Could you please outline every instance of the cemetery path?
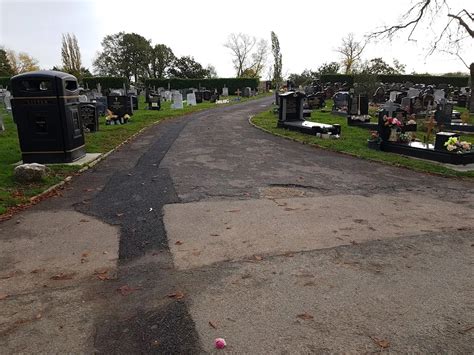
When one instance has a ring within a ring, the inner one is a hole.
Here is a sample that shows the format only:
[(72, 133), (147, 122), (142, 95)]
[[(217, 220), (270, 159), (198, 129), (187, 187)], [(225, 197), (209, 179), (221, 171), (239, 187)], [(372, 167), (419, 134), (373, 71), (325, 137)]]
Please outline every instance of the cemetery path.
[(309, 147), (261, 132), (247, 123), (249, 116), (270, 106), (271, 97), (169, 120), (148, 130), (89, 171), (74, 179), (62, 196), (45, 201), (14, 219), (0, 224), (0, 347), (4, 352), (213, 353), (213, 339), (224, 336), (229, 352), (248, 353), (370, 352), (384, 350), (407, 352), (473, 352), (472, 258), (474, 242), (474, 183), (422, 174)]

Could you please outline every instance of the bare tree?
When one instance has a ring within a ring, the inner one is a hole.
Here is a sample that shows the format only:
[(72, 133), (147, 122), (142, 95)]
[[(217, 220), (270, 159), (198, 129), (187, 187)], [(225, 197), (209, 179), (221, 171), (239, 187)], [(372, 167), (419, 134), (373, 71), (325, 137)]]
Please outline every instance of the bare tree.
[(254, 73), (254, 77), (261, 77), (264, 69), (267, 63), (268, 49), (268, 43), (266, 40), (262, 39), (258, 41), (257, 46), (255, 51), (251, 56), (252, 61), (250, 67), (253, 71)]
[(345, 75), (346, 74), (351, 74), (356, 69), (357, 65), (360, 60), (362, 52), (365, 48), (366, 44), (356, 40), (354, 37), (353, 33), (349, 33), (346, 37), (342, 39), (342, 45), (335, 50), (342, 55), (342, 59), (341, 61)]
[(79, 48), (77, 39), (75, 35), (67, 33), (62, 35), (62, 43), (61, 54), (63, 66), (64, 71), (79, 77), (81, 73), (81, 65), (82, 67), (80, 50)]
[(448, 0), (417, 0), (401, 17), (400, 21), (393, 25), (384, 27), (368, 35), (368, 39), (390, 39), (395, 35), (403, 31), (409, 31), (407, 39), (413, 41), (417, 29), (425, 24), (430, 25), (434, 23), (438, 23), (440, 20), (444, 22), (434, 39), (429, 44), (428, 56), (438, 51), (450, 54), (458, 58), (470, 71), (470, 86), (471, 90), (470, 111), (474, 112), (474, 69), (474, 63), (467, 64), (473, 59), (467, 60), (463, 54), (463, 48), (472, 46), (474, 35), (474, 13), (470, 12), (464, 8), (451, 8)]
[(248, 62), (251, 58), (251, 53), (256, 43), (256, 38), (242, 33), (231, 33), (228, 38), (228, 41), (224, 45), (225, 47), (230, 49), (232, 53), (233, 57), (233, 62), (235, 70), (236, 68), (237, 77), (241, 77), (249, 66)]

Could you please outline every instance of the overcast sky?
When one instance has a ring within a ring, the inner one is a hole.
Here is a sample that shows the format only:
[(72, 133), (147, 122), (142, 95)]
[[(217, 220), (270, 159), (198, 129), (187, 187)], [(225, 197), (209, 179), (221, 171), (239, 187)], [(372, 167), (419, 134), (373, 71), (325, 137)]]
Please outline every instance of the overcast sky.
[[(190, 55), (205, 66), (209, 64), (214, 65), (220, 78), (235, 75), (229, 50), (223, 46), (231, 32), (241, 32), (270, 41), (270, 31), (275, 31), (279, 38), (283, 59), (283, 73), (299, 73), (306, 69), (315, 69), (324, 62), (339, 61), (340, 57), (334, 50), (339, 46), (342, 38), (352, 31), (359, 39), (365, 34), (385, 24), (391, 24), (399, 18), (413, 1), (409, 0), (383, 1), (379, 0), (297, 1), (261, 1), (257, 0), (215, 1), (181, 0), (177, 1), (113, 0), (0, 0), (0, 46), (17, 51), (24, 51), (38, 59), (41, 68), (48, 69), (60, 64), (61, 33), (73, 33), (77, 36), (84, 66), (93, 69), (92, 62), (96, 54), (101, 48), (100, 42), (105, 35), (121, 31), (138, 33), (156, 44), (161, 43), (168, 45), (177, 56)], [(406, 42), (407, 32), (395, 40), (369, 44), (364, 53), (364, 59), (380, 57), (391, 64), (394, 57), (407, 66), (407, 74), (413, 71), (436, 73), (459, 71), (467, 72), (466, 67), (456, 57), (438, 54), (425, 58), (429, 41), (434, 38), (433, 32), (445, 22), (433, 23), (434, 29), (425, 25), (416, 33), (414, 42)], [(454, 10), (464, 7), (472, 9), (472, 0), (449, 0)], [(471, 44), (463, 49), (463, 57), (470, 63), (474, 58), (474, 48)]]

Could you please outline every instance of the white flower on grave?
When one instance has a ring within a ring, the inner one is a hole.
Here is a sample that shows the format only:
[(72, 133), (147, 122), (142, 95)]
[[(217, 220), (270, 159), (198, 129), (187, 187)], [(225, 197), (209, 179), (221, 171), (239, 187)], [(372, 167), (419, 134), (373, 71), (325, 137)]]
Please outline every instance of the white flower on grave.
[(447, 145), (447, 149), (448, 151), (452, 151), (456, 149), (456, 146), (452, 145)]

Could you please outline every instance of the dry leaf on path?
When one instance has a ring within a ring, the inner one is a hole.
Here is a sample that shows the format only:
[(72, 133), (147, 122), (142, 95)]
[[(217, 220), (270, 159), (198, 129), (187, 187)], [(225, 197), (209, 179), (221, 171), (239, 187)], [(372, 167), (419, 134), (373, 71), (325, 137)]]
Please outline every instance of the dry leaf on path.
[(300, 208), (295, 208), (287, 207), (283, 210), (288, 211), (292, 211), (297, 210)]
[(140, 290), (140, 288), (133, 288), (127, 285), (124, 285), (120, 287), (116, 290), (118, 291), (123, 295), (121, 296), (126, 296), (137, 290)]
[(234, 209), (232, 210), (228, 210), (225, 212), (235, 213), (236, 212), (240, 212), (240, 209)]
[(378, 339), (374, 337), (370, 337), (374, 342), (376, 344), (382, 348), (383, 349), (385, 349), (389, 347), (390, 345), (389, 341), (388, 341), (385, 339)]
[(263, 257), (258, 255), (256, 255), (255, 254), (254, 259), (258, 261), (262, 261), (263, 259)]
[(180, 240), (179, 240), (175, 242), (175, 245), (181, 245), (184, 243)]
[(305, 312), (305, 313), (297, 315), (297, 319), (298, 318), (305, 320), (310, 320), (315, 318), (311, 315)]
[(219, 234), (213, 233), (214, 234), (210, 234), (210, 236), (219, 236)]
[(0, 300), (4, 300), (10, 296), (8, 294), (0, 293)]
[(177, 292), (171, 293), (167, 295), (167, 297), (176, 299), (180, 299), (184, 298), (184, 294), (182, 292), (178, 291)]
[(76, 273), (71, 273), (67, 274), (61, 273), (56, 275), (55, 275), (50, 278), (52, 280), (72, 280)]
[(216, 325), (212, 322), (210, 321), (208, 322), (209, 324), (212, 328), (217, 329)]

